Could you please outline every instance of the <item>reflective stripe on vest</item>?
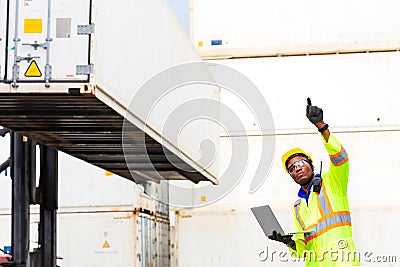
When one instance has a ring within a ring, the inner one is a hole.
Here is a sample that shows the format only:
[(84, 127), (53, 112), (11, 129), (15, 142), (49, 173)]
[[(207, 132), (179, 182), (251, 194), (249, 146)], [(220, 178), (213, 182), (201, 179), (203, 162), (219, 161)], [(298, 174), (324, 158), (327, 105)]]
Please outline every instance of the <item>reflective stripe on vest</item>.
[(299, 223), (303, 230), (305, 229), (305, 225), (303, 221), (300, 216), (300, 200), (296, 202), (294, 207), (295, 211), (296, 217)]
[(335, 166), (339, 166), (343, 164), (348, 160), (348, 156), (346, 150), (341, 145), (341, 150), (337, 154), (331, 155), (330, 154), (330, 159), (333, 165)]
[(318, 223), (308, 230), (312, 230), (313, 232), (304, 234), (306, 245), (311, 239), (315, 238), (331, 229), (338, 227), (348, 225), (346, 226), (351, 226), (351, 218), (349, 212), (337, 212), (339, 213), (334, 213), (331, 215), (321, 219)]
[(303, 230), (307, 231), (311, 230), (312, 232), (304, 234), (305, 244), (307, 244), (311, 239), (315, 238), (331, 229), (338, 227), (347, 225), (351, 227), (351, 219), (349, 211), (343, 211), (333, 212), (331, 204), (327, 195), (325, 186), (322, 181), (322, 189), (318, 196), (318, 207), (321, 214), (321, 219), (318, 220), (317, 223), (306, 227), (301, 217), (300, 212), (300, 206), (301, 200), (296, 201), (295, 206), (295, 211), (296, 217)]
[(318, 207), (320, 211), (321, 215), (321, 217), (323, 217), (333, 212), (333, 210), (330, 202), (327, 196), (326, 189), (324, 184), (322, 181), (322, 190), (321, 190), (319, 195), (318, 196)]

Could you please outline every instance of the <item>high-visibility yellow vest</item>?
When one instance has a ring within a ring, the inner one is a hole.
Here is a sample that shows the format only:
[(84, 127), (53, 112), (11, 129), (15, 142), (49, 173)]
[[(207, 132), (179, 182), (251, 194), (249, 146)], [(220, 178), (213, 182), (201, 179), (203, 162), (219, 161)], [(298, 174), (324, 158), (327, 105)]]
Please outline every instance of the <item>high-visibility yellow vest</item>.
[(359, 266), (359, 255), (355, 247), (352, 237), (351, 219), (350, 214), (347, 195), (347, 189), (349, 169), (349, 165), (348, 156), (346, 151), (338, 140), (331, 134), (328, 141), (324, 143), (326, 149), (330, 157), (330, 170), (322, 175), (322, 187), (319, 193), (311, 191), (307, 204), (306, 199), (301, 198), (295, 202), (293, 209), (293, 214), (296, 231), (306, 231), (310, 230), (313, 232), (295, 235), (296, 251), (291, 250), (293, 256), (300, 257), (305, 257), (306, 262), (306, 266), (319, 266), (323, 267), (336, 266)]

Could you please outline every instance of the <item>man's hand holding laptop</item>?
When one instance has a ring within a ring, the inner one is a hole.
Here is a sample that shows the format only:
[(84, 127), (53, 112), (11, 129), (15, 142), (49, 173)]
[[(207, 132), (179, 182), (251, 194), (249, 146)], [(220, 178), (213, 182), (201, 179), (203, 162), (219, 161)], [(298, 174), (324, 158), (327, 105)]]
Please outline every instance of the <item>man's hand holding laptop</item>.
[(289, 247), (290, 247), (295, 250), (296, 248), (295, 242), (292, 238), (291, 239), (292, 235), (282, 235), (276, 231), (274, 230), (271, 235), (268, 235), (268, 237), (269, 239), (284, 243), (286, 245)]

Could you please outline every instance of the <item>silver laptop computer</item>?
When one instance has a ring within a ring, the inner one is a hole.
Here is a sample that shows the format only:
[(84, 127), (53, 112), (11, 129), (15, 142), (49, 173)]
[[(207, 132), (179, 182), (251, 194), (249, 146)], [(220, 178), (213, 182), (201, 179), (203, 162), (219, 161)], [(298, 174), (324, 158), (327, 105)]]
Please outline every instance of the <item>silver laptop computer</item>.
[(271, 235), (273, 231), (275, 231), (283, 236), (291, 236), (295, 234), (308, 233), (313, 231), (307, 231), (293, 232), (285, 233), (269, 205), (263, 205), (265, 206), (260, 206), (251, 208), (251, 210), (257, 220), (263, 231), (267, 237)]

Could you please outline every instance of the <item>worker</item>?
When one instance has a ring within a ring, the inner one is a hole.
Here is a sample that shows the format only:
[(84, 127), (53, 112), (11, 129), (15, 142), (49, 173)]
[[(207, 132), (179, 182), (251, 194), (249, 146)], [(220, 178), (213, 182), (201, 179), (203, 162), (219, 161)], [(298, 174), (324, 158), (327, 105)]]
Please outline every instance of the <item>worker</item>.
[(348, 154), (336, 137), (330, 132), (329, 127), (323, 120), (323, 109), (312, 105), (308, 97), (306, 109), (306, 116), (316, 127), (321, 134), (330, 159), (330, 166), (328, 171), (320, 176), (316, 169), (311, 156), (300, 148), (291, 149), (282, 156), (282, 162), (285, 170), (300, 187), (298, 194), (299, 199), (293, 205), (293, 215), (296, 232), (302, 232), (289, 236), (283, 236), (275, 231), (268, 238), (284, 243), (289, 247), (292, 256), (305, 259), (306, 266), (334, 267), (339, 266), (360, 266), (359, 255), (356, 250), (352, 237), (352, 228), (347, 193), (349, 166)]
[(12, 256), (8, 254), (0, 254), (0, 264), (2, 263), (6, 263), (11, 261), (12, 260)]

